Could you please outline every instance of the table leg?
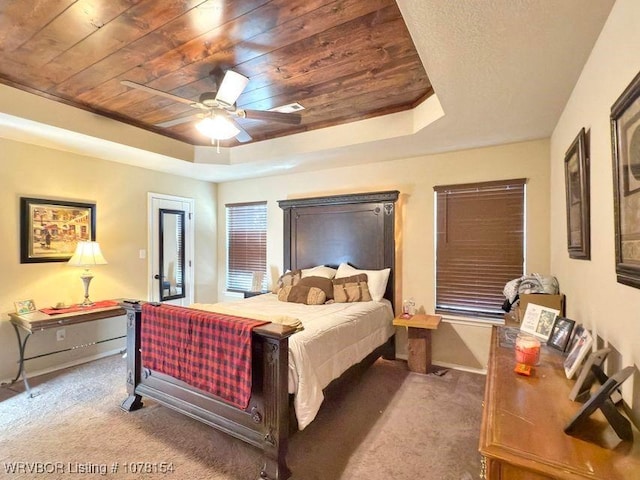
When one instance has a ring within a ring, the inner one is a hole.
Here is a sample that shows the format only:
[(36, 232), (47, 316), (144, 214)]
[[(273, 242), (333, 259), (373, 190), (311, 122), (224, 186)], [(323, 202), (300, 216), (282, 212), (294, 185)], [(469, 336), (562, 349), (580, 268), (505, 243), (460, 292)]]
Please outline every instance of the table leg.
[(432, 330), (412, 327), (408, 327), (408, 366), (410, 371), (427, 374), (431, 366), (431, 331)]
[(15, 383), (22, 375), (23, 382), (25, 386), (26, 391), (29, 397), (33, 397), (27, 378), (27, 376), (24, 368), (26, 344), (28, 340), (32, 333), (28, 333), (22, 341), (20, 334), (19, 329), (14, 323), (12, 325), (16, 333), (19, 349), (19, 365), (17, 375), (11, 383)]

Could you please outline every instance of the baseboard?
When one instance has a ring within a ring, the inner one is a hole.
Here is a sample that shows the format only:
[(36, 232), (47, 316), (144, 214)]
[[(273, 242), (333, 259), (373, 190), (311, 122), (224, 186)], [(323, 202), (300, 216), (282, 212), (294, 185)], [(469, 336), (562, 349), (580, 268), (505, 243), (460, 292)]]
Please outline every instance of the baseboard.
[(486, 375), (488, 370), (484, 369), (480, 369), (454, 364), (443, 362), (433, 362), (433, 365), (443, 368), (445, 368), (462, 371), (466, 372), (479, 374)]
[[(432, 365), (443, 368), (445, 368), (473, 373), (485, 375), (487, 373), (486, 369), (475, 369), (470, 367), (454, 364), (443, 362), (432, 362)], [(408, 354), (396, 354), (396, 358), (401, 360), (408, 361)]]
[[(124, 351), (124, 347), (121, 348), (110, 350), (86, 357), (84, 357), (60, 364), (36, 371), (28, 371), (27, 375), (29, 379), (42, 375), (90, 362), (98, 359), (118, 354)], [(0, 380), (0, 385), (4, 386), (10, 384), (13, 379), (13, 378)], [(22, 381), (21, 377), (18, 382)]]

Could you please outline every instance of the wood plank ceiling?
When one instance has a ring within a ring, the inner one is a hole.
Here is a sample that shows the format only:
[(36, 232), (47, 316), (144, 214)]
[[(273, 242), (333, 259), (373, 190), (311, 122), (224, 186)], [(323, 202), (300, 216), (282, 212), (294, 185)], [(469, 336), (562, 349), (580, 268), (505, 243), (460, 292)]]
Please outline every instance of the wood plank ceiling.
[[(211, 71), (233, 69), (251, 79), (237, 103), (240, 108), (264, 110), (294, 102), (304, 105), (301, 125), (290, 125), (267, 121), (238, 119), (238, 123), (257, 141), (354, 121), (412, 108), (434, 93), (395, 0), (5, 0), (0, 3), (0, 82), (195, 145), (210, 145), (210, 141), (196, 130), (193, 121), (168, 128), (156, 126), (194, 111), (188, 105), (122, 85), (121, 80), (128, 80), (195, 101), (203, 91), (216, 91)], [(222, 143), (228, 147), (239, 144), (233, 139)]]

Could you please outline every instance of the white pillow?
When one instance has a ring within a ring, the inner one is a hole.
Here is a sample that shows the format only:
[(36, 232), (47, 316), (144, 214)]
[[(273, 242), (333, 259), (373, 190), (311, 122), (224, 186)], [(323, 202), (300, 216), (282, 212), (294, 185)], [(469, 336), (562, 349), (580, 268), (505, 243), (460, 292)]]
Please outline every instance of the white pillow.
[(335, 277), (337, 270), (323, 265), (317, 266), (312, 268), (306, 269), (302, 269), (301, 277), (307, 277), (314, 276), (321, 277), (329, 279), (333, 279)]
[(341, 263), (338, 268), (335, 278), (343, 278), (362, 273), (367, 274), (368, 279), (367, 283), (371, 297), (375, 301), (381, 301), (384, 296), (390, 272), (390, 268), (386, 268), (381, 270), (359, 270), (346, 263)]

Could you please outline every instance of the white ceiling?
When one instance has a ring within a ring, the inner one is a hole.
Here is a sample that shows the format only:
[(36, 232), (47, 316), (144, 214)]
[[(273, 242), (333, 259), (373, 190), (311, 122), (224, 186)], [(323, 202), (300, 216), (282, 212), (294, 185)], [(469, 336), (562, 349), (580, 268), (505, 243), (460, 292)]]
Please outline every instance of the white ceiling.
[(397, 0), (436, 94), (414, 110), (232, 148), (195, 147), (35, 96), (6, 86), (0, 86), (0, 136), (26, 142), (215, 182), (410, 157), (433, 153), (549, 137), (612, 7), (614, 0)]

